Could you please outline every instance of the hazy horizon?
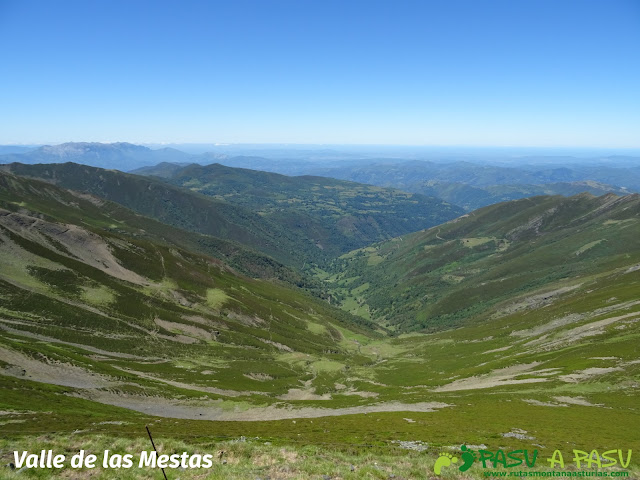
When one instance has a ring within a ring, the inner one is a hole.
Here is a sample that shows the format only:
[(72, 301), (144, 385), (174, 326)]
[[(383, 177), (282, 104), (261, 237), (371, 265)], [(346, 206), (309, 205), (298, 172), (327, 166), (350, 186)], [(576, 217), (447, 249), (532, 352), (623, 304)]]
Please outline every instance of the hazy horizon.
[[(472, 157), (480, 156), (517, 157), (537, 156), (546, 157), (562, 156), (580, 158), (604, 156), (640, 156), (640, 148), (570, 147), (489, 145), (485, 146), (463, 145), (417, 145), (383, 144), (279, 143), (228, 143), (198, 142), (188, 143), (160, 142), (90, 141), (77, 140), (66, 142), (55, 143), (11, 144), (0, 144), (5, 150), (16, 146), (16, 152), (28, 149), (36, 149), (41, 147), (83, 143), (109, 145), (124, 143), (146, 147), (155, 150), (171, 148), (190, 154), (196, 155), (217, 150), (237, 150), (239, 154), (253, 150), (278, 151), (304, 151), (315, 152), (327, 150), (366, 156), (383, 155), (411, 158), (422, 155), (468, 155)], [(0, 151), (0, 155), (8, 152)]]

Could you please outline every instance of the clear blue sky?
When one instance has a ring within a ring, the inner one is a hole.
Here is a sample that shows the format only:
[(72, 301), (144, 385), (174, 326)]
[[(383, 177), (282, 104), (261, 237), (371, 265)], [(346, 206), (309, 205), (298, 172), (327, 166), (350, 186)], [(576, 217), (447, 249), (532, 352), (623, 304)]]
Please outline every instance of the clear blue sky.
[(323, 0), (267, 1), (232, 1), (0, 0), (0, 143), (58, 143), (66, 141), (289, 143), (640, 147), (640, 0), (376, 1)]

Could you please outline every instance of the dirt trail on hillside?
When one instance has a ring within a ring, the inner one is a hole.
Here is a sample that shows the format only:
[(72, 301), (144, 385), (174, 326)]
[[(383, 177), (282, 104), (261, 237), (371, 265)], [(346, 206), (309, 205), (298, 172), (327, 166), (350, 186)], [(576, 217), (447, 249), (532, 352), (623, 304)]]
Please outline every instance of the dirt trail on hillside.
[(640, 301), (630, 301), (616, 304), (600, 308), (588, 313), (572, 313), (563, 317), (554, 319), (547, 323), (529, 329), (514, 331), (509, 335), (513, 336), (527, 338), (539, 336), (546, 333), (574, 323), (587, 319), (595, 318), (602, 315), (621, 310), (625, 310), (640, 304)]
[(118, 358), (141, 360), (149, 361), (152, 360), (159, 360), (159, 357), (143, 357), (126, 353), (108, 351), (87, 345), (60, 340), (56, 338), (34, 333), (27, 331), (15, 329), (8, 326), (4, 323), (32, 325), (30, 323), (22, 322), (18, 322), (0, 318), (0, 329), (14, 335), (30, 338), (49, 343), (55, 343), (75, 347), (81, 349), (100, 355)]
[(545, 336), (533, 340), (523, 345), (526, 347), (534, 347), (536, 351), (547, 351), (551, 349), (557, 349), (579, 341), (585, 338), (604, 334), (606, 332), (605, 327), (617, 322), (624, 320), (635, 322), (640, 320), (640, 312), (632, 312), (627, 314), (608, 318), (601, 320), (591, 322), (562, 332), (562, 334), (556, 338), (549, 339)]
[(172, 418), (203, 420), (232, 421), (262, 421), (349, 415), (385, 412), (432, 412), (452, 405), (440, 402), (425, 402), (413, 404), (405, 404), (396, 402), (332, 409), (328, 408), (310, 407), (295, 408), (287, 406), (279, 408), (274, 406), (260, 407), (245, 409), (241, 406), (231, 407), (223, 406), (222, 402), (211, 401), (204, 403), (188, 403), (157, 397), (148, 397), (118, 394), (104, 391), (93, 391), (82, 395), (76, 394), (74, 396), (88, 399), (98, 402), (130, 409), (150, 415)]
[(576, 284), (541, 293), (537, 293), (519, 298), (513, 302), (497, 311), (490, 317), (496, 319), (522, 311), (540, 308), (553, 303), (555, 301), (561, 296), (577, 289), (583, 285), (581, 284)]
[(304, 388), (306, 389), (290, 388), (287, 393), (279, 396), (276, 398), (283, 400), (331, 400), (332, 397), (331, 394), (327, 393), (321, 395), (315, 394), (315, 388)]
[(528, 364), (520, 364), (491, 371), (490, 373), (483, 375), (460, 379), (434, 389), (435, 392), (446, 392), (489, 388), (499, 386), (517, 384), (545, 382), (549, 378), (533, 378), (517, 379), (516, 377), (526, 374), (546, 376), (557, 371), (559, 369), (553, 369), (531, 370), (540, 364), (540, 362), (533, 362)]
[(0, 370), (1, 374), (37, 382), (84, 389), (93, 389), (113, 386), (119, 384), (107, 377), (90, 372), (82, 368), (66, 363), (59, 362), (48, 359), (40, 361), (18, 352), (0, 346), (0, 360), (11, 365)]
[[(0, 223), (14, 233), (68, 257), (77, 259), (114, 277), (139, 285), (149, 285), (150, 282), (138, 274), (122, 266), (112, 253), (111, 248), (100, 236), (76, 225), (52, 223), (33, 217), (0, 209)], [(63, 246), (62, 250), (55, 242)]]
[(142, 378), (184, 389), (216, 394), (217, 395), (232, 397), (255, 395), (265, 395), (265, 392), (253, 391), (238, 391), (218, 388), (214, 387), (202, 386), (180, 382), (162, 378), (146, 373), (118, 366), (113, 367), (136, 376)]

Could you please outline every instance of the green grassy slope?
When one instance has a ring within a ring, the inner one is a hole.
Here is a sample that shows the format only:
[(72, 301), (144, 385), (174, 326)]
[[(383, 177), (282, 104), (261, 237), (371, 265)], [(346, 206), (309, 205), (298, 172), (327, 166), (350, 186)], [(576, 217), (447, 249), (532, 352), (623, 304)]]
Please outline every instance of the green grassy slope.
[(478, 210), (447, 224), (346, 254), (338, 261), (328, 282), (333, 288), (334, 296), (349, 310), (401, 330), (440, 329), (463, 324), (465, 320), (486, 311), (505, 299), (543, 287), (554, 289), (554, 285), (569, 281), (578, 282), (583, 278), (624, 267), (630, 267), (640, 262), (640, 199), (638, 195), (620, 197), (609, 195), (599, 197), (583, 194), (571, 198), (555, 197), (537, 197), (495, 205)]
[(142, 226), (156, 228), (155, 222), (139, 217), (131, 218), (136, 227), (123, 222), (123, 208), (68, 192), (54, 186), (2, 174), (0, 178), (0, 232), (0, 359), (8, 376), (78, 388), (86, 395), (139, 394), (176, 398), (202, 397), (216, 400), (234, 396), (268, 404), (298, 385), (300, 379), (313, 380), (320, 369), (369, 360), (357, 354), (352, 339), (376, 336), (369, 326), (329, 305), (288, 287), (239, 275), (222, 262), (166, 242), (155, 242), (153, 232), (139, 230)]

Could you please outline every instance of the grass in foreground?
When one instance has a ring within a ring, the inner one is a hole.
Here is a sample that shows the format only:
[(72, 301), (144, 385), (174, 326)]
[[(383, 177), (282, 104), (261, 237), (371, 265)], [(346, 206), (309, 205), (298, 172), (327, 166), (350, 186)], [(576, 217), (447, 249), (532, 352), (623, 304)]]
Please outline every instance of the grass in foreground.
[[(390, 446), (385, 448), (354, 445), (347, 448), (329, 445), (274, 445), (259, 438), (242, 438), (220, 442), (200, 439), (181, 440), (156, 438), (156, 445), (160, 454), (212, 454), (212, 468), (166, 469), (167, 477), (172, 480), (177, 479), (291, 479), (430, 479), (434, 478), (453, 479), (468, 479), (489, 478), (484, 472), (511, 472), (505, 468), (485, 469), (477, 462), (466, 473), (461, 473), (455, 465), (443, 469), (440, 476), (434, 475), (433, 466), (442, 450), (432, 448), (422, 451), (404, 449), (398, 446)], [(13, 460), (13, 450), (35, 452), (50, 449), (69, 458), (82, 449), (98, 456), (95, 469), (72, 469), (68, 467), (59, 470), (43, 469), (25, 469), (19, 472), (5, 467), (0, 469), (0, 479), (27, 478), (52, 478), (133, 479), (163, 479), (161, 470), (148, 467), (137, 468), (141, 451), (152, 451), (148, 437), (125, 438), (102, 435), (80, 434), (29, 436), (11, 439), (0, 439), (0, 460), (3, 466)], [(100, 467), (105, 449), (112, 454), (133, 454), (133, 466), (129, 469), (113, 469)], [(524, 470), (539, 472), (550, 472), (543, 458), (539, 458), (534, 468)], [(640, 471), (632, 466), (625, 478), (635, 479), (640, 478)], [(578, 470), (568, 465), (564, 472), (596, 472), (588, 469)], [(603, 469), (599, 472), (622, 473), (619, 469)], [(449, 454), (460, 457), (460, 452), (448, 450)]]

